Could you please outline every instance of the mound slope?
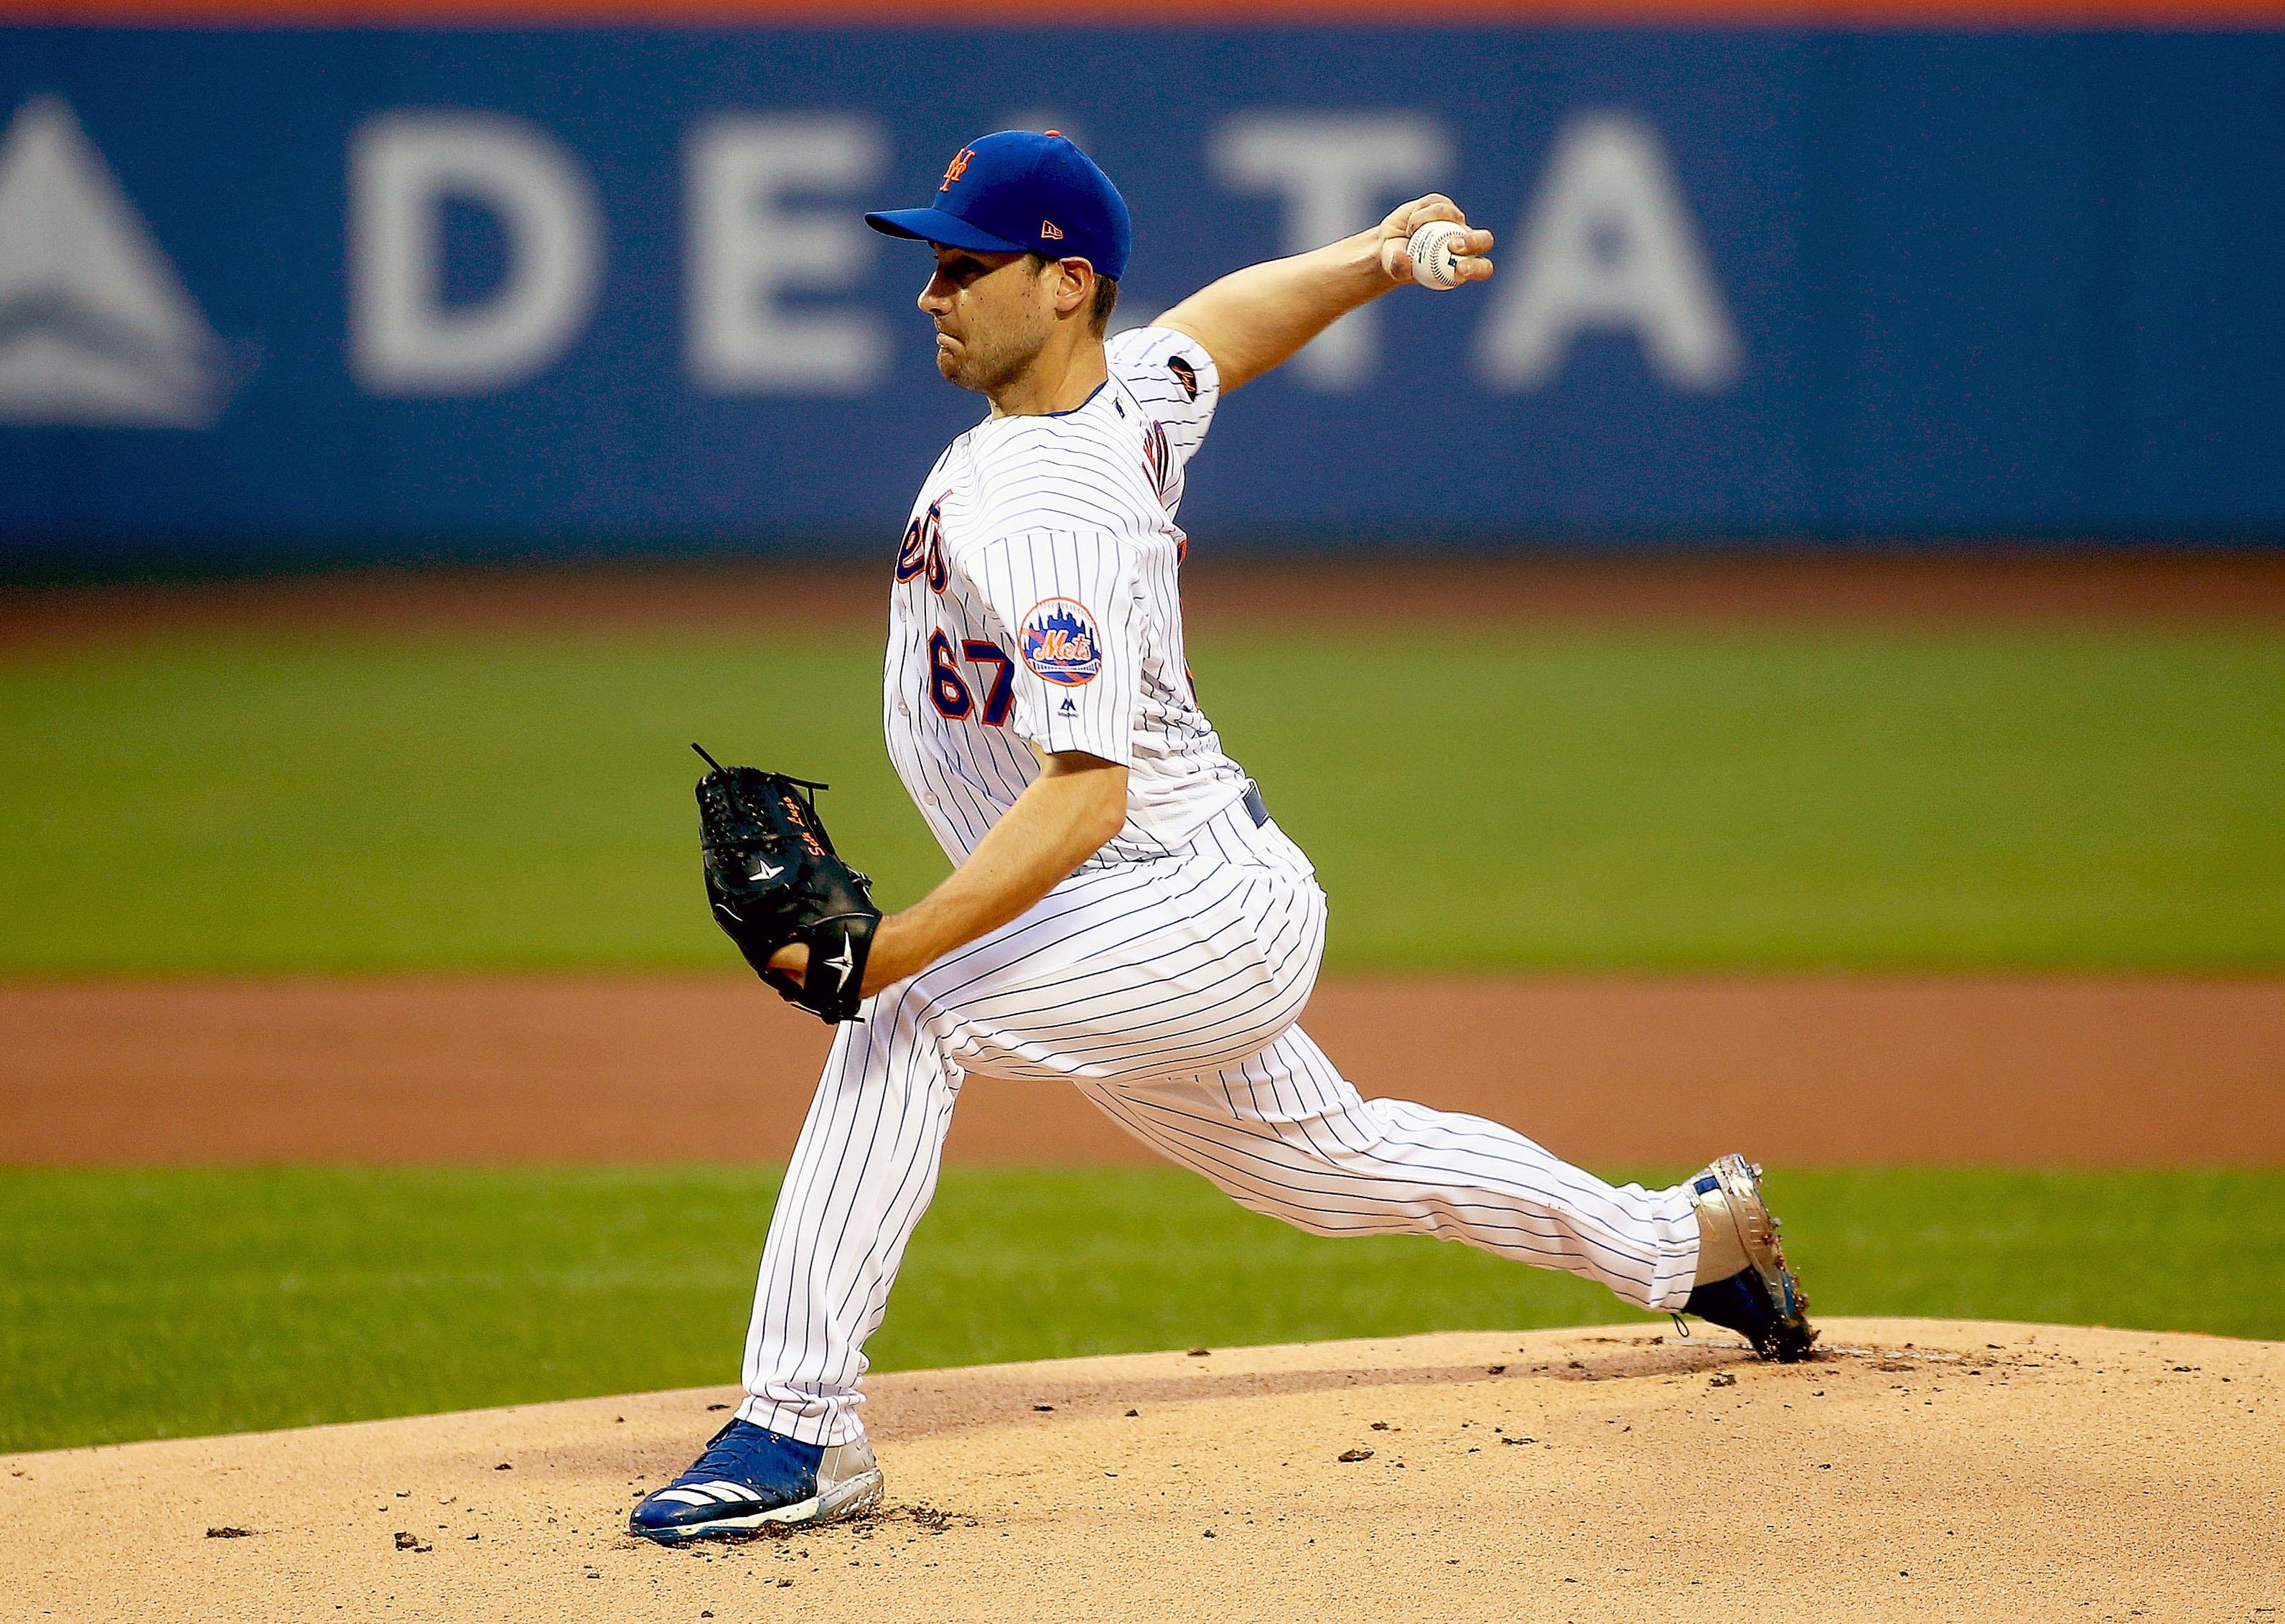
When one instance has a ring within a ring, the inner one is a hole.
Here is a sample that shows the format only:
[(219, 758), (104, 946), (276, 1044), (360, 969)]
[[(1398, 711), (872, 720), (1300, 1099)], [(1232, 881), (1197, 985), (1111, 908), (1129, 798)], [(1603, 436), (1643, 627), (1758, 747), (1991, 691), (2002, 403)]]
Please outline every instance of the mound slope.
[(870, 1419), (889, 1476), (888, 1507), (868, 1522), (736, 1544), (661, 1551), (624, 1536), (630, 1502), (680, 1468), (734, 1393), (695, 1390), (274, 1433), (20, 1455), (0, 1462), (0, 1589), (12, 1616), (81, 1619), (817, 1620), (1650, 1620), (1747, 1614), (1766, 1620), (2075, 1619), (2262, 1620), (2285, 1603), (2275, 1447), (2285, 1392), (2285, 1344), (2007, 1324), (1843, 1319), (1826, 1327), (1826, 1355), (1803, 1367), (1763, 1367), (1722, 1334), (1684, 1341), (1642, 1326), (1149, 1354), (887, 1376), (875, 1382)]

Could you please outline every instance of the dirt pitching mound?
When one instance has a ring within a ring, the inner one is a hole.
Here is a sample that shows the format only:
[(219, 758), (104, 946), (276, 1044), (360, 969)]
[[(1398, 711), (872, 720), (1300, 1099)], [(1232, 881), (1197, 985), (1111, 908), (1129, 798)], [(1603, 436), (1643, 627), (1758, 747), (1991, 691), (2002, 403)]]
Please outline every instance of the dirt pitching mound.
[(0, 1593), (23, 1619), (829, 1620), (1927, 1620), (1930, 1618), (2262, 1620), (2285, 1603), (2285, 1538), (2274, 1512), (2285, 1344), (2004, 1324), (1842, 1319), (1826, 1325), (1824, 1355), (1801, 1367), (1761, 1366), (1723, 1334), (1683, 1340), (1646, 1329), (1494, 1333), (1116, 1357), (881, 1377), (868, 1413), (888, 1472), (888, 1504), (868, 1521), (733, 1544), (659, 1550), (623, 1534), (630, 1502), (682, 1467), (734, 1393), (687, 1391), (266, 1434), (30, 1455), (0, 1461)]

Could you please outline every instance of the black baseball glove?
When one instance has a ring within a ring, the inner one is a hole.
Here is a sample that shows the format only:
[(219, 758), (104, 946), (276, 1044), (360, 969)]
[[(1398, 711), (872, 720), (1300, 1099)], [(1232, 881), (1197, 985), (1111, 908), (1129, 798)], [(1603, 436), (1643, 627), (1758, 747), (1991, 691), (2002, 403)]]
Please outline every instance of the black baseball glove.
[[(701, 746), (692, 745), (711, 769), (697, 784), (704, 884), (713, 917), (761, 978), (792, 1004), (833, 1024), (855, 1019), (869, 949), (882, 914), (869, 898), (869, 878), (839, 859), (816, 812), (813, 794), (827, 786), (749, 766), (722, 768)], [(768, 967), (779, 948), (798, 941), (809, 949), (809, 963), (803, 980)]]

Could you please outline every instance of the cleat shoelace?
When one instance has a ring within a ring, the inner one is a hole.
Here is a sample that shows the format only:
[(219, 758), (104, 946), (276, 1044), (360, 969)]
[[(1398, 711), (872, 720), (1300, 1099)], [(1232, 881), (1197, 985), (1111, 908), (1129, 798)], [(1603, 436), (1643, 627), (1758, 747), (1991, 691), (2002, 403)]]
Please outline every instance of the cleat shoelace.
[(676, 1483), (706, 1478), (723, 1478), (743, 1481), (748, 1464), (742, 1450), (734, 1444), (727, 1442), (738, 1424), (734, 1421), (727, 1424), (710, 1440), (708, 1447)]

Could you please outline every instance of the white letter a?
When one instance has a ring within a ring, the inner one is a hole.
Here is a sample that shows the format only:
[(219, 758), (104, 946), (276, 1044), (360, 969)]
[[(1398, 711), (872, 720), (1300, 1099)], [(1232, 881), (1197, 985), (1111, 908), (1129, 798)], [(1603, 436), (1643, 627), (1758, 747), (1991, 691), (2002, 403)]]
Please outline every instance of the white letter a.
[(1543, 185), (1523, 227), (1514, 274), (1494, 283), (1496, 303), (1479, 338), (1479, 362), (1487, 382), (1496, 387), (1530, 390), (1553, 381), (1576, 334), (1590, 332), (1634, 331), (1652, 369), (1674, 388), (1713, 392), (1735, 380), (1743, 350), (1662, 145), (1653, 129), (1628, 114), (1598, 113), (1574, 118), (1559, 134)]

